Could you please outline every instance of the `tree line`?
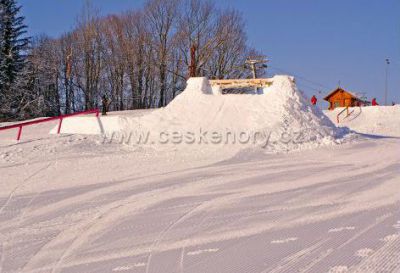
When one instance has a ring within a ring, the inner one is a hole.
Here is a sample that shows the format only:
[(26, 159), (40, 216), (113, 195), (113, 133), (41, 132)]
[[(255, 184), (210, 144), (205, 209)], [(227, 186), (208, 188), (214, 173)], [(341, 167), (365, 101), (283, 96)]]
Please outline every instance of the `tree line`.
[(100, 16), (99, 11), (88, 2), (84, 5), (73, 30), (57, 38), (42, 36), (31, 39), (25, 38), (27, 28), (23, 23), (23, 17), (19, 15), (20, 9), (14, 0), (0, 0), (0, 118), (9, 119), (56, 115), (100, 107), (103, 95), (109, 99), (110, 109), (115, 111), (124, 110), (162, 107), (166, 105), (185, 88), (191, 62), (191, 48), (195, 48), (195, 76), (206, 76), (210, 78), (249, 77), (249, 71), (243, 68), (246, 57), (257, 53), (247, 44), (244, 19), (236, 9), (218, 9), (211, 0), (148, 0), (142, 9), (127, 11), (116, 15)]

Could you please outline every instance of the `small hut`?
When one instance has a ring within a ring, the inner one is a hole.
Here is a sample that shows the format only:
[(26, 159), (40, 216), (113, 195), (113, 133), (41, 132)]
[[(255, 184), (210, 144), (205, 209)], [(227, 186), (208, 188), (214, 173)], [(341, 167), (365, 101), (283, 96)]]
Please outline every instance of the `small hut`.
[(347, 107), (364, 106), (369, 104), (370, 103), (362, 99), (353, 93), (345, 90), (339, 87), (338, 87), (327, 95), (324, 99), (325, 100), (329, 102), (329, 110), (332, 110), (338, 107)]

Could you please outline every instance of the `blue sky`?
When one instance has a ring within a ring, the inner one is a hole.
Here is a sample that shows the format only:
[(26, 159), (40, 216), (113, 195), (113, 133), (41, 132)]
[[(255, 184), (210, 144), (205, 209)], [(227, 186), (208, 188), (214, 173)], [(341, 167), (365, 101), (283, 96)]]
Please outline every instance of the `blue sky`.
[[(385, 79), (385, 60), (388, 56), (392, 60), (389, 69), (389, 101), (400, 102), (400, 0), (337, 0), (333, 1), (323, 0), (219, 0), (215, 3), (220, 7), (232, 7), (241, 11), (245, 20), (250, 45), (261, 51), (271, 59), (269, 74), (282, 73), (289, 73), (296, 76), (299, 87), (309, 95), (321, 91), (325, 93), (336, 87), (340, 81), (342, 87), (355, 92), (365, 92), (369, 98), (376, 97), (379, 102), (383, 102)], [(64, 32), (71, 30), (85, 0), (19, 0), (32, 36), (43, 33), (56, 37)], [(140, 8), (145, 0), (92, 0), (93, 4), (101, 9), (102, 14), (117, 13), (129, 9)]]

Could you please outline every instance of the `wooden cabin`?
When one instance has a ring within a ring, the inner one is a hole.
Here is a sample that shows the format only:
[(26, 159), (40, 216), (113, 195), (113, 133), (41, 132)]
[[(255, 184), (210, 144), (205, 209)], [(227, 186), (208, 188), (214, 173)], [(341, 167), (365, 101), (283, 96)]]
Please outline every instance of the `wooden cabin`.
[(368, 102), (360, 98), (356, 95), (339, 87), (338, 87), (327, 95), (327, 96), (323, 99), (329, 102), (329, 110), (332, 110), (338, 107), (347, 107), (364, 106), (368, 104)]

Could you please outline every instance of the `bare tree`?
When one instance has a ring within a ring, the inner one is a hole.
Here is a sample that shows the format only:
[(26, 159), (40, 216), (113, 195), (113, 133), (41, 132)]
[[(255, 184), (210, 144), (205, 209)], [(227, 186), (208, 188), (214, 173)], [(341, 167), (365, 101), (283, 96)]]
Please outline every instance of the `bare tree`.
[(145, 10), (146, 17), (152, 34), (152, 40), (155, 45), (154, 51), (155, 61), (158, 65), (159, 80), (160, 88), (160, 95), (158, 105), (160, 108), (166, 104), (167, 76), (167, 72), (169, 52), (174, 29), (173, 28), (177, 16), (179, 0), (172, 0), (168, 1), (162, 0), (149, 0), (146, 5)]
[(104, 39), (103, 57), (104, 66), (107, 70), (102, 73), (107, 74), (107, 78), (109, 83), (111, 98), (115, 110), (124, 110), (124, 82), (126, 58), (124, 55), (125, 39), (123, 31), (123, 23), (120, 17), (114, 15), (106, 18), (103, 21), (102, 27)]
[(209, 60), (212, 51), (216, 44), (214, 27), (215, 29), (216, 13), (216, 9), (212, 1), (190, 0), (183, 2), (179, 18), (178, 31), (177, 40), (178, 38), (179, 48), (183, 57), (183, 61), (186, 67), (189, 67), (190, 63), (190, 50), (193, 45), (196, 50), (195, 66), (197, 70), (195, 74), (199, 76), (204, 75), (205, 70), (204, 66)]
[(247, 56), (248, 49), (246, 44), (247, 40), (245, 32), (243, 19), (239, 12), (235, 10), (224, 10), (219, 15), (215, 27), (215, 35), (216, 43), (211, 53), (212, 61), (207, 63), (210, 78), (211, 77), (221, 79), (227, 77), (239, 77), (243, 76), (243, 70), (241, 70)]
[(75, 42), (80, 48), (78, 59), (77, 76), (76, 83), (83, 93), (84, 105), (84, 109), (87, 110), (95, 107), (99, 98), (99, 85), (104, 56), (102, 56), (103, 49), (100, 18), (98, 16), (98, 11), (95, 9), (87, 2), (77, 23), (78, 27), (74, 34), (75, 38)]
[(76, 28), (58, 39), (43, 39), (34, 45), (31, 58), (33, 68), (31, 93), (25, 93), (31, 97), (25, 99), (39, 105), (41, 98), (45, 101), (43, 109), (51, 109), (54, 113), (62, 111), (67, 113), (85, 109), (90, 109), (98, 106), (102, 95), (106, 94), (112, 99), (111, 110), (120, 110), (159, 107), (164, 106), (185, 88), (190, 62), (190, 48), (195, 45), (195, 75), (216, 78), (240, 77), (245, 78), (251, 74), (243, 67), (246, 57), (255, 52), (247, 46), (244, 20), (238, 11), (230, 9), (218, 10), (211, 0), (148, 0), (144, 8), (102, 18), (98, 15), (98, 11), (87, 2), (77, 20)]
[(60, 61), (59, 56), (56, 51), (58, 50), (57, 41), (44, 36), (41, 36), (33, 41), (33, 48), (31, 54), (29, 55), (29, 59), (31, 66), (32, 79), (31, 86), (31, 92), (33, 91), (37, 100), (33, 103), (35, 103), (36, 114), (40, 116), (57, 115), (61, 114), (61, 103), (59, 93), (59, 86), (58, 88), (59, 76), (58, 69), (60, 65)]
[(58, 68), (60, 77), (60, 85), (63, 92), (61, 92), (61, 96), (64, 100), (64, 112), (69, 113), (75, 111), (75, 101), (73, 81), (74, 79), (74, 71), (78, 67), (77, 60), (79, 47), (75, 46), (75, 48), (73, 43), (74, 39), (74, 35), (71, 33), (67, 33), (62, 36), (57, 42), (58, 50), (56, 50), (60, 63)]
[(144, 107), (146, 98), (145, 93), (146, 93), (144, 79), (146, 71), (146, 66), (150, 63), (145, 62), (146, 56), (146, 51), (151, 50), (151, 43), (150, 34), (147, 28), (144, 14), (140, 11), (132, 11), (125, 14), (123, 18), (124, 26), (124, 32), (126, 39), (124, 50), (124, 56), (126, 57), (127, 73), (130, 81), (132, 101), (132, 108), (135, 109)]

